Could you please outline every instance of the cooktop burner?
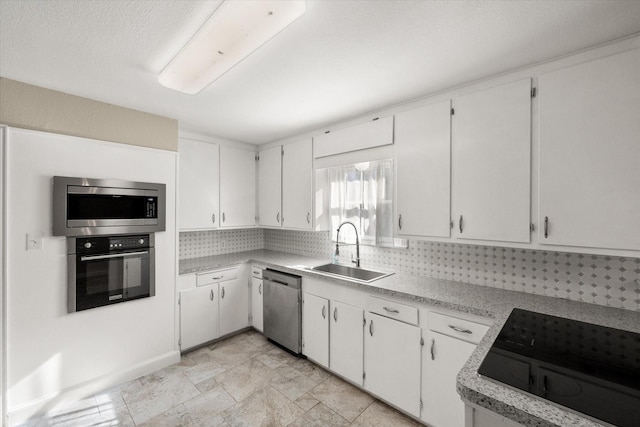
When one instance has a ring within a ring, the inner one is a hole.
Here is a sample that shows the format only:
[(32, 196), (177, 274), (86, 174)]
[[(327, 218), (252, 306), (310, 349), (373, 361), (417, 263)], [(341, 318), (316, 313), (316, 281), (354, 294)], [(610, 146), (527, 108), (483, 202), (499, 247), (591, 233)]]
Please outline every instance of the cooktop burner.
[(598, 420), (618, 426), (640, 426), (640, 334), (514, 308), (478, 370), (479, 374), (587, 415)]

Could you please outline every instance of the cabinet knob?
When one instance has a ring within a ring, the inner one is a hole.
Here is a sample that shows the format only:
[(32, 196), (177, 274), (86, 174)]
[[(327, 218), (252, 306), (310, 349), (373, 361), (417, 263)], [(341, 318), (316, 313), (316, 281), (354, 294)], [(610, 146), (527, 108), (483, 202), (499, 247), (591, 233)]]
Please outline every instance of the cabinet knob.
[(213, 224), (215, 224), (215, 213), (213, 213), (211, 219)]
[(307, 222), (309, 225), (310, 223), (310, 213), (308, 212), (306, 216)]
[(430, 352), (431, 360), (435, 360), (434, 348), (435, 346), (435, 339), (432, 338), (431, 341)]
[(459, 231), (461, 235), (463, 231), (463, 215), (460, 215), (459, 224)]
[(326, 306), (323, 305), (322, 310), (322, 315), (323, 319), (326, 318)]
[(402, 227), (402, 216), (400, 213), (398, 221), (398, 226), (401, 231)]
[(276, 218), (277, 218), (277, 222), (279, 225), (280, 221), (280, 213), (278, 211)]
[(333, 313), (334, 321), (337, 322), (337, 307), (335, 307), (334, 310), (334, 315)]
[(370, 335), (371, 336), (373, 336), (373, 320), (371, 320), (369, 329)]
[(225, 289), (223, 285), (221, 292), (221, 298), (224, 299), (225, 293)]
[(210, 300), (212, 300), (213, 302), (214, 297), (214, 293), (212, 289), (210, 292)]
[(259, 289), (258, 287), (259, 293), (260, 294), (262, 294), (262, 284), (259, 284)]
[(225, 219), (225, 214), (223, 211), (222, 216), (222, 221), (225, 222), (226, 218)]

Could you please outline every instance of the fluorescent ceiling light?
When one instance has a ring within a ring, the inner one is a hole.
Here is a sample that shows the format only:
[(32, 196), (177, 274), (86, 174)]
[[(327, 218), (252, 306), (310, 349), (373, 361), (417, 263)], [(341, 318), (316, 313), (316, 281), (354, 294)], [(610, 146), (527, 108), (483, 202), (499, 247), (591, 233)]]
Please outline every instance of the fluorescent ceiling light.
[(158, 78), (159, 83), (165, 87), (189, 94), (196, 94), (225, 73), (301, 16), (306, 10), (306, 0), (228, 0), (223, 2), (208, 20), (160, 74)]

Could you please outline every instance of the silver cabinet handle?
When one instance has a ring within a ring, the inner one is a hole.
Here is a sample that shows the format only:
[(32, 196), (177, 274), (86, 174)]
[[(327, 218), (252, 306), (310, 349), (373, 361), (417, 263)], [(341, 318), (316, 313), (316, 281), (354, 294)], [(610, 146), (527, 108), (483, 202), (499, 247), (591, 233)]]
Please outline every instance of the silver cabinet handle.
[(471, 330), (462, 328), (452, 325), (448, 325), (448, 327), (457, 332), (467, 334), (472, 334), (473, 332)]
[(223, 211), (222, 216), (222, 221), (225, 222), (226, 221), (225, 214)]
[(544, 223), (544, 237), (547, 238), (548, 238), (549, 224), (549, 220), (547, 216), (545, 216)]
[(460, 215), (459, 224), (459, 231), (462, 235), (463, 229), (463, 215)]
[(398, 221), (398, 226), (401, 231), (402, 227), (402, 216), (400, 213)]
[(214, 280), (218, 280), (223, 278), (223, 276), (215, 276), (210, 279)]
[(371, 336), (373, 336), (373, 320), (371, 320), (369, 330)]
[(337, 307), (335, 307), (334, 310), (334, 315), (333, 313), (334, 321), (337, 322)]
[(278, 211), (276, 218), (277, 216), (277, 223), (280, 223), (280, 214)]
[(310, 223), (310, 213), (308, 212), (306, 216), (307, 222), (309, 225)]
[(223, 285), (221, 293), (221, 298), (224, 298), (225, 294), (225, 289)]
[(391, 309), (387, 307), (383, 307), (384, 310), (390, 313), (393, 313), (398, 314), (399, 312), (399, 310), (395, 309)]
[(211, 220), (212, 218), (212, 223), (215, 224), (215, 214), (216, 213), (212, 214)]
[(326, 318), (326, 306), (323, 305), (322, 310), (322, 317), (325, 318)]
[(262, 285), (263, 284), (259, 284), (259, 294), (262, 294), (262, 289), (261, 291)]
[(214, 297), (214, 293), (212, 289), (210, 292), (210, 300), (212, 300), (213, 302)]
[(431, 360), (435, 360), (434, 348), (435, 346), (435, 339), (432, 338), (431, 340), (431, 344), (430, 349)]

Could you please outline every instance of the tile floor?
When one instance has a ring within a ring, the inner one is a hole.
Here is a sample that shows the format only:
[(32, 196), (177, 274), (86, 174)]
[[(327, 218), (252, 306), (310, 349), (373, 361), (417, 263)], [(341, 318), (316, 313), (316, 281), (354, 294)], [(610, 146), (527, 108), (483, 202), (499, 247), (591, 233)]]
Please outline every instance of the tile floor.
[(418, 426), (414, 421), (307, 360), (296, 358), (269, 342), (260, 334), (254, 331), (248, 331), (225, 340), (183, 355), (179, 363), (97, 394), (66, 408), (49, 412), (45, 418), (31, 420), (23, 425), (29, 427), (52, 426), (293, 426)]

